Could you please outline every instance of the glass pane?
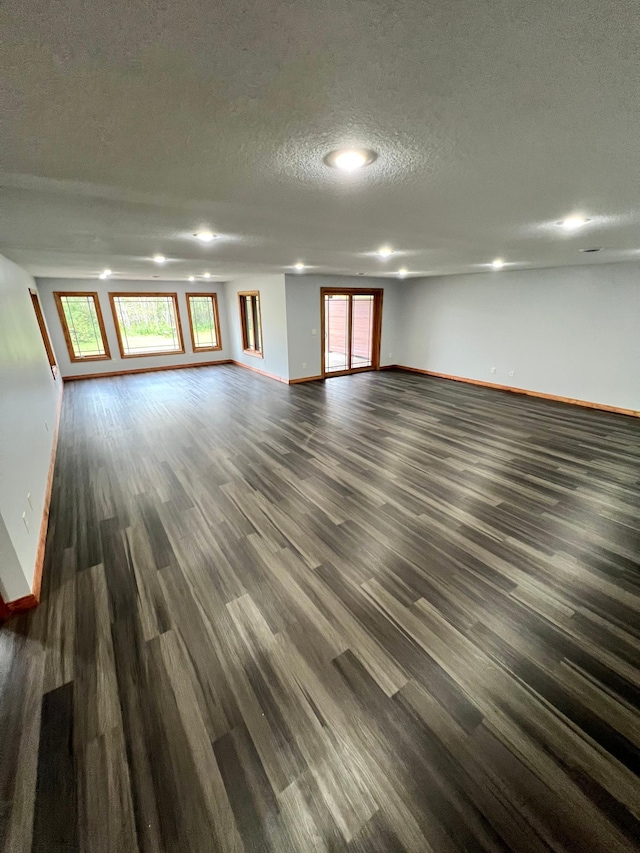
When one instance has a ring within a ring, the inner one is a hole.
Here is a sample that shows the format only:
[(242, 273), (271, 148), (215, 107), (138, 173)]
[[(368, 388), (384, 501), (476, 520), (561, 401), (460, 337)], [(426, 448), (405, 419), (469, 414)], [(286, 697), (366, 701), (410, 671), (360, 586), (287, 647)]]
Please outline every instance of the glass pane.
[(247, 349), (256, 350), (256, 345), (253, 310), (252, 305), (252, 298), (248, 296), (243, 298), (244, 300), (244, 308), (246, 321), (247, 341)]
[(103, 356), (106, 352), (99, 325), (96, 308), (93, 296), (80, 295), (76, 296), (70, 295), (60, 296), (60, 301), (62, 306), (75, 358), (87, 358)]
[(262, 350), (262, 336), (260, 319), (259, 296), (252, 297), (253, 301), (254, 319), (256, 343), (256, 349), (261, 352)]
[(124, 355), (137, 355), (151, 353), (181, 352), (182, 348), (177, 326), (174, 301), (171, 295), (163, 296), (114, 296), (114, 303), (122, 341)]
[(352, 303), (352, 349), (351, 368), (357, 368), (372, 366), (373, 307), (374, 301), (373, 293), (364, 295), (354, 295)]
[(193, 296), (189, 297), (194, 345), (195, 349), (210, 349), (218, 346), (214, 313), (213, 297), (206, 295), (204, 296)]
[(325, 295), (325, 372), (348, 370), (349, 366), (348, 361), (348, 326), (349, 298), (346, 294)]

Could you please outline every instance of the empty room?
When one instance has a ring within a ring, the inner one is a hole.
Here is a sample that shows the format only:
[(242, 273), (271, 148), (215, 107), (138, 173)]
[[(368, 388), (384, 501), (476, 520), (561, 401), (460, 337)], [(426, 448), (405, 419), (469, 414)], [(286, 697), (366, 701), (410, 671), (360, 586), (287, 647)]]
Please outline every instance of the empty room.
[(524, 3), (512, 0), (288, 0), (140, 3), (5, 1), (0, 12), (0, 853), (629, 853), (640, 850), (640, 57), (637, 4), (631, 0)]

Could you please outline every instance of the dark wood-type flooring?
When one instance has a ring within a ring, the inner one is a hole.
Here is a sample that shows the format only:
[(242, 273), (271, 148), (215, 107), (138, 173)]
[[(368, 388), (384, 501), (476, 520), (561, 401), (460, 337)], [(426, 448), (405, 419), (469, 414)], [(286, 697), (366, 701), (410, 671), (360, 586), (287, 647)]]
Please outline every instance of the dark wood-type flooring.
[(638, 850), (640, 806), (640, 641), (640, 421), (630, 418), (390, 370), (289, 387), (231, 366), (68, 383), (65, 390), (41, 607), (6, 624), (0, 633), (0, 850), (10, 853), (252, 851), (604, 851)]

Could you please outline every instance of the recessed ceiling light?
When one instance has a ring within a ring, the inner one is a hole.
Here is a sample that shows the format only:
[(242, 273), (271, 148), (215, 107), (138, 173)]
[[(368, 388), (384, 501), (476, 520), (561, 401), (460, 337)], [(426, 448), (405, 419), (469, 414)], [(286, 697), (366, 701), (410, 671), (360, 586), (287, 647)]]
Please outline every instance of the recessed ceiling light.
[(300, 262), (297, 262), (294, 266), (295, 270), (299, 272), (303, 271), (305, 267), (304, 263)]
[(156, 254), (153, 258), (154, 262), (158, 264), (164, 264), (166, 261), (166, 257), (160, 254)]
[(385, 259), (389, 257), (394, 254), (394, 250), (389, 246), (384, 246), (379, 249), (377, 253), (381, 258)]
[(408, 272), (406, 268), (400, 268), (402, 269), (398, 270), (398, 275), (399, 277), (403, 278), (407, 275), (407, 271)]
[(348, 172), (356, 171), (365, 166), (369, 165), (375, 161), (378, 155), (374, 151), (367, 149), (339, 149), (329, 153), (325, 156), (324, 161), (327, 165)]
[(504, 264), (504, 260), (500, 258), (497, 258), (493, 260), (492, 265), (491, 263), (492, 268), (497, 270), (503, 268)]
[(580, 215), (574, 215), (567, 217), (558, 224), (566, 231), (574, 231), (584, 226), (590, 220)]
[(204, 278), (207, 279), (211, 278), (211, 274), (209, 272), (205, 272), (203, 275)]
[(218, 236), (209, 230), (205, 229), (197, 232), (193, 235), (203, 243), (209, 243), (216, 239)]
[(193, 276), (189, 276), (188, 280), (191, 282), (195, 281), (195, 277)]
[(103, 271), (106, 276), (110, 276), (112, 274), (112, 270), (107, 268)]

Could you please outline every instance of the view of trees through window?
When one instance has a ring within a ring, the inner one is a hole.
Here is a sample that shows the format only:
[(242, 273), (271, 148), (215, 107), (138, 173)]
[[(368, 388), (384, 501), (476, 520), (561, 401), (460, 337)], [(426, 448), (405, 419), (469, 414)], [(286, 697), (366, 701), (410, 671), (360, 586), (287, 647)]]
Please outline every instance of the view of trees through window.
[(114, 316), (119, 335), (123, 356), (139, 355), (158, 353), (183, 352), (183, 346), (177, 316), (176, 294), (110, 294)]
[(56, 293), (55, 296), (70, 354), (73, 360), (108, 357), (95, 295), (84, 293), (73, 294)]
[(186, 293), (189, 318), (191, 327), (194, 351), (221, 349), (216, 294), (192, 294)]

